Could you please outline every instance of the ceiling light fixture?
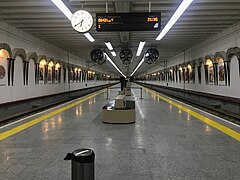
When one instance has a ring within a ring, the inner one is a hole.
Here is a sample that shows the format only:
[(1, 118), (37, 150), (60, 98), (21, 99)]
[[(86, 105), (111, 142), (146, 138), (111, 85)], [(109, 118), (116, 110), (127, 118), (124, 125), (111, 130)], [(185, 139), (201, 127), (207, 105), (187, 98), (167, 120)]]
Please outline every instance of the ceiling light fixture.
[(126, 78), (126, 77), (122, 72), (111, 59), (106, 53), (104, 53), (107, 59), (114, 67), (120, 74)]
[(90, 42), (94, 42), (95, 40), (91, 35), (90, 33), (84, 33), (84, 35)]
[(156, 40), (161, 40), (167, 33), (180, 17), (192, 2), (194, 0), (183, 0), (182, 2), (171, 18), (160, 33), (157, 37)]
[(146, 42), (144, 42), (140, 41), (136, 55), (136, 56), (140, 56), (141, 53), (144, 46)]
[(114, 56), (116, 56), (116, 52), (115, 51), (111, 51), (112, 56), (116, 57)]
[(105, 44), (110, 51), (114, 50), (113, 49), (113, 47), (110, 42), (105, 42)]
[(130, 76), (133, 76), (134, 74), (139, 68), (143, 63), (144, 61), (144, 56), (142, 59), (135, 69)]
[[(71, 21), (72, 15), (73, 15), (69, 9), (67, 7), (61, 0), (51, 0), (59, 9), (60, 10), (61, 10), (64, 15)], [(91, 33), (84, 33), (84, 35), (90, 42), (94, 42), (95, 41), (94, 38), (89, 34)]]
[(63, 13), (71, 22), (72, 15), (71, 11), (67, 8), (65, 4), (60, 0), (51, 0)]

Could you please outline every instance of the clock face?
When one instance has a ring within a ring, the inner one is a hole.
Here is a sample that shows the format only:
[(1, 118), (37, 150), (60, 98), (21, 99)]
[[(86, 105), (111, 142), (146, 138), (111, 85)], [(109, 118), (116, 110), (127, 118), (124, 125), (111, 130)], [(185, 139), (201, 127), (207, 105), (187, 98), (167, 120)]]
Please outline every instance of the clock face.
[(88, 31), (92, 28), (93, 24), (93, 18), (91, 14), (87, 11), (83, 10), (79, 10), (75, 12), (72, 17), (71, 22), (72, 26), (76, 31), (84, 33)]

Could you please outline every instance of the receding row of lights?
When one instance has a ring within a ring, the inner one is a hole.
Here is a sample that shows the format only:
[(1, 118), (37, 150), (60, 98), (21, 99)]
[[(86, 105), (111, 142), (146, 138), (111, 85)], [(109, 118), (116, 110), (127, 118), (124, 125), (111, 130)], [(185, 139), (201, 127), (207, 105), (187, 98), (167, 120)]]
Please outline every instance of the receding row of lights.
[(105, 44), (111, 53), (113, 57), (114, 56), (115, 57), (116, 56), (116, 52), (115, 52), (111, 43), (109, 42), (105, 42)]
[[(112, 42), (105, 42), (105, 44), (113, 56), (116, 56), (116, 52), (115, 52), (113, 47), (111, 43)], [(144, 46), (146, 42), (144, 42), (140, 41), (136, 55), (136, 56), (140, 56), (141, 53)]]
[[(161, 40), (167, 33), (176, 22), (181, 16), (192, 2), (194, 0), (183, 0), (181, 4), (179, 6), (177, 10), (176, 10), (171, 18), (157, 37), (156, 40)], [(72, 14), (70, 10), (69, 10), (61, 0), (52, 0), (52, 1), (64, 14), (71, 22)], [(115, 69), (119, 71), (119, 73), (125, 77), (126, 77), (120, 70), (107, 54), (105, 52), (105, 56), (106, 56), (108, 61), (113, 65)], [(144, 46), (146, 42), (140, 41), (136, 55), (136, 56), (140, 56), (141, 53)], [(106, 42), (105, 44), (110, 51), (113, 56), (116, 56), (116, 52), (114, 51), (113, 47), (110, 42)], [(134, 70), (132, 74), (129, 76), (133, 76), (134, 74), (144, 62), (144, 56), (142, 59)], [(91, 35), (90, 33), (84, 33), (84, 35), (90, 42), (94, 42), (95, 40)]]

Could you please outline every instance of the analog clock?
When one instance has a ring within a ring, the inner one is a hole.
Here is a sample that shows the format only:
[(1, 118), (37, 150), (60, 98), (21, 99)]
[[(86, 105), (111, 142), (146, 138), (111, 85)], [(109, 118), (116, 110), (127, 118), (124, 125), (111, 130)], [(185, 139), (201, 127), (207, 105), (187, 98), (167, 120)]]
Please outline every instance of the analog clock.
[(92, 28), (93, 24), (93, 18), (92, 16), (88, 11), (84, 10), (79, 10), (75, 12), (72, 17), (71, 22), (72, 26), (75, 30), (79, 32), (84, 33), (88, 31)]

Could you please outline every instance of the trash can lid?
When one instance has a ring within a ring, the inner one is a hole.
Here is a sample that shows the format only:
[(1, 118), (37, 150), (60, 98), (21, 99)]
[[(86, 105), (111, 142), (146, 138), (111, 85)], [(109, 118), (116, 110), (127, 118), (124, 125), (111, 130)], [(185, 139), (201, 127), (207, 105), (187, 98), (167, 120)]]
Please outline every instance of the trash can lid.
[(78, 149), (73, 151), (72, 153), (73, 155), (78, 157), (85, 156), (90, 156), (95, 153), (93, 151), (92, 149), (82, 148), (84, 149)]
[(92, 149), (84, 148), (83, 149), (79, 149), (75, 150), (71, 153), (68, 153), (66, 157), (65, 156), (64, 160), (74, 160), (81, 163), (87, 163), (94, 162), (95, 155), (93, 150)]

